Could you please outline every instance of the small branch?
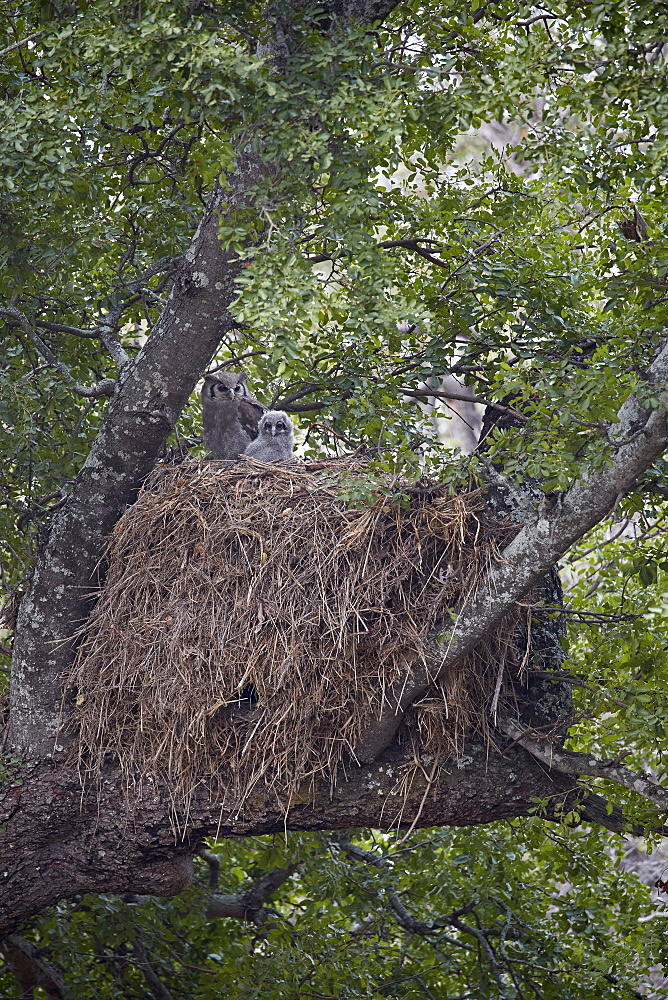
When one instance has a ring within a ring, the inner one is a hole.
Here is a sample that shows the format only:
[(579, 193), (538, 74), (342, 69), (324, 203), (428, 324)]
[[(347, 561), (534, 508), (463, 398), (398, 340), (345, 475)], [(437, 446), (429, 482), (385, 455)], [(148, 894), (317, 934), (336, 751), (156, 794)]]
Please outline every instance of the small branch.
[(115, 329), (121, 314), (127, 303), (125, 303), (121, 306), (116, 308), (100, 321), (96, 329), (96, 334), (102, 341), (112, 359), (116, 364), (119, 372), (128, 364), (130, 358), (123, 348), (121, 344)]
[[(441, 245), (440, 241), (425, 237), (421, 238), (409, 238), (398, 240), (391, 240), (380, 242), (376, 244), (377, 249), (405, 249), (414, 252), (440, 267), (448, 269), (451, 266), (446, 262), (441, 260), (422, 245), (425, 244), (435, 244), (437, 247)], [(314, 265), (320, 263), (334, 260), (333, 254), (321, 253), (305, 258), (307, 262)]]
[(147, 280), (161, 272), (174, 270), (179, 263), (183, 260), (183, 256), (167, 256), (161, 258), (142, 272), (139, 277), (130, 283), (129, 287), (136, 292)]
[(312, 404), (292, 404), (282, 405), (282, 409), (289, 413), (305, 413), (323, 410), (327, 408), (325, 403)]
[(423, 246), (421, 244), (429, 243), (439, 245), (438, 241), (426, 238), (419, 239), (408, 239), (384, 241), (377, 244), (378, 249), (406, 249), (415, 253), (432, 263), (442, 268), (449, 269), (451, 265), (437, 257)]
[(461, 931), (475, 938), (478, 942), (482, 951), (486, 957), (493, 975), (498, 984), (501, 985), (501, 977), (499, 968), (492, 948), (484, 932), (460, 921), (457, 917), (453, 917), (450, 921), (451, 925)]
[(209, 867), (209, 885), (211, 893), (216, 893), (218, 889), (220, 870), (220, 859), (218, 855), (202, 848), (199, 853), (202, 858), (206, 861)]
[[(93, 330), (85, 330), (67, 325), (37, 319), (34, 325), (55, 332), (60, 332), (87, 339), (98, 339), (102, 341), (109, 354), (120, 370), (131, 360), (121, 344), (117, 332), (118, 321), (126, 309), (144, 295), (157, 299), (160, 304), (165, 305), (154, 290), (144, 287), (146, 281), (160, 272), (172, 270), (181, 259), (180, 257), (163, 257), (148, 268), (126, 286), (132, 293), (104, 316)], [(20, 323), (26, 333), (30, 336), (24, 324), (18, 317), (19, 311), (11, 306), (15, 320)], [(20, 314), (27, 324), (27, 319), (24, 314)], [(44, 355), (39, 346), (35, 344), (38, 349)]]
[(190, 219), (195, 229), (197, 228), (200, 220), (188, 203), (186, 198), (182, 191), (177, 186), (176, 193), (183, 206), (184, 210)]
[(390, 905), (394, 912), (400, 925), (409, 932), (424, 936), (435, 930), (434, 926), (418, 920), (411, 915), (400, 899), (396, 891), (393, 890), (387, 894)]
[(95, 330), (84, 330), (66, 325), (53, 323), (42, 320), (36, 320), (35, 326), (43, 328), (52, 332), (60, 332), (67, 333), (74, 336), (91, 339), (98, 339), (99, 335)]
[(266, 354), (266, 350), (262, 349), (245, 353), (226, 360), (222, 362), (213, 368), (211, 368), (204, 374), (209, 375), (214, 374), (229, 367), (231, 365), (239, 363), (249, 358)]
[[(259, 926), (267, 919), (267, 911), (264, 904), (273, 894), (297, 869), (297, 865), (291, 865), (285, 868), (278, 867), (260, 879), (248, 889), (240, 893), (229, 894), (213, 893), (209, 898), (206, 909), (206, 916), (210, 918), (229, 917), (244, 920), (250, 920)], [(208, 859), (209, 852), (199, 852), (204, 856)]]
[[(271, 403), (271, 409), (279, 408), (287, 411), (294, 412), (291, 408), (294, 403), (323, 387), (318, 383), (306, 383), (302, 388), (289, 394), (282, 399), (278, 396), (274, 396)], [(320, 408), (322, 404), (318, 404), (314, 406), (309, 405), (308, 409), (315, 408)]]
[(668, 812), (668, 790), (653, 782), (649, 776), (623, 767), (615, 760), (599, 760), (588, 754), (572, 752), (532, 738), (532, 731), (514, 720), (508, 719), (500, 723), (500, 729), (537, 759), (552, 769), (568, 775), (579, 776), (585, 775), (609, 780), (626, 788), (658, 806), (663, 812)]
[(25, 315), (15, 307), (11, 306), (0, 307), (0, 313), (11, 319), (20, 327), (43, 358), (66, 379), (73, 384), (74, 391), (79, 395), (86, 398), (112, 397), (118, 384), (112, 379), (104, 379), (93, 386), (85, 386), (75, 380), (67, 366), (60, 362), (32, 326)]
[(510, 415), (524, 423), (528, 422), (529, 418), (526, 415), (515, 409), (478, 396), (469, 396), (465, 394), (433, 389), (417, 390), (413, 390), (401, 389), (402, 394), (414, 398), (433, 397), (481, 404), (487, 406), (504, 413)]
[(310, 422), (307, 434), (307, 438), (312, 428), (320, 427), (336, 438), (342, 441), (347, 445), (354, 448), (356, 446), (350, 440), (337, 432), (327, 424), (319, 422)]
[[(395, 887), (391, 885), (387, 888), (387, 898), (398, 924), (408, 932), (428, 939), (433, 935), (463, 950), (472, 951), (472, 946), (443, 934), (443, 927), (450, 926), (472, 936), (478, 940), (485, 938), (483, 947), (492, 967), (495, 967), (494, 954), (484, 935), (491, 933), (498, 933), (495, 927), (479, 931), (475, 930), (460, 922), (459, 917), (475, 911), (475, 901), (470, 902), (449, 914), (434, 917), (428, 922), (417, 920), (404, 905)], [(346, 840), (333, 841), (333, 845), (354, 860), (378, 868), (385, 868), (389, 857), (376, 855), (357, 846)]]
[(6, 47), (0, 51), (0, 58), (1, 58), (45, 33), (47, 29), (43, 28)]
[(135, 957), (136, 964), (143, 974), (151, 994), (157, 1000), (175, 1000), (171, 992), (157, 975), (150, 962), (143, 944), (138, 940), (133, 946), (133, 953)]
[(11, 971), (20, 986), (23, 996), (32, 996), (34, 989), (40, 988), (50, 1000), (67, 1000), (68, 991), (59, 972), (41, 956), (39, 948), (19, 935), (12, 934), (0, 940), (0, 951), (4, 956)]

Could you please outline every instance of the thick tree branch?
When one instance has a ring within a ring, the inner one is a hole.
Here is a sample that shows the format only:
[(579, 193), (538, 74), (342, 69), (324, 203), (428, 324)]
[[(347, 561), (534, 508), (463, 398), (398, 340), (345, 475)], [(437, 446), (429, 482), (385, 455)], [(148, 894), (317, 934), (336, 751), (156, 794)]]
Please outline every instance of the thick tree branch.
[(549, 742), (537, 740), (532, 734), (531, 730), (515, 720), (507, 719), (501, 723), (499, 728), (534, 757), (553, 769), (567, 775), (576, 776), (586, 775), (609, 780), (632, 791), (658, 806), (664, 812), (668, 812), (668, 790), (656, 783), (647, 775), (633, 771), (620, 765), (618, 761), (597, 759), (588, 754), (568, 751)]
[[(501, 560), (492, 566), (477, 589), (459, 611), (453, 633), (445, 644), (433, 643), (431, 656), (427, 663), (415, 666), (388, 694), (380, 718), (356, 749), (357, 760), (373, 760), (392, 739), (408, 706), (475, 646), (531, 587), (538, 583), (573, 544), (610, 513), (618, 499), (631, 489), (638, 477), (668, 445), (668, 428), (664, 403), (652, 411), (645, 408), (636, 396), (630, 396), (619, 411), (617, 423), (609, 428), (609, 438), (617, 443), (611, 465), (588, 475), (555, 501), (545, 497), (535, 514), (503, 552)], [(645, 384), (664, 394), (668, 379), (668, 344), (664, 346), (646, 373)]]
[[(22, 602), (17, 625), (12, 668), (10, 742), (16, 751), (37, 756), (55, 752), (61, 700), (61, 678), (73, 655), (72, 637), (91, 611), (89, 595), (97, 584), (97, 568), (107, 536), (125, 508), (133, 502), (141, 482), (154, 465), (166, 438), (223, 335), (235, 325), (227, 307), (236, 295), (235, 279), (242, 264), (235, 253), (223, 253), (217, 235), (222, 188), (216, 187), (200, 226), (184, 259), (164, 310), (146, 344), (134, 360), (123, 365), (116, 391), (91, 451), (72, 488), (65, 506), (55, 514), (29, 590)], [(258, 163), (241, 155), (226, 200), (232, 212), (244, 203), (246, 187), (257, 179)], [(19, 311), (12, 308), (9, 314), (34, 339), (39, 337)]]
[[(274, 788), (258, 786), (241, 813), (233, 800), (226, 801), (225, 790), (201, 782), (185, 816), (178, 818), (179, 838), (174, 837), (174, 803), (169, 790), (148, 785), (129, 802), (125, 798), (123, 781), (117, 769), (109, 766), (98, 786), (82, 789), (77, 768), (64, 760), (35, 762), (17, 769), (15, 778), (0, 785), (0, 822), (4, 831), (0, 841), (0, 936), (8, 934), (36, 912), (58, 900), (90, 892), (129, 893), (164, 896), (180, 892), (190, 883), (193, 868), (191, 859), (206, 836), (239, 837), (295, 830), (328, 830), (358, 827), (409, 828), (419, 812), (418, 828), (437, 825), (468, 826), (526, 814), (544, 800), (546, 818), (577, 807), (586, 795), (572, 778), (547, 769), (518, 746), (510, 746), (504, 755), (493, 753), (481, 742), (467, 744), (465, 757), (448, 763), (424, 800), (425, 780), (419, 772), (408, 789), (404, 779), (412, 760), (412, 749), (392, 746), (378, 763), (350, 770), (333, 789), (328, 781), (306, 788), (288, 803), (281, 801)], [(617, 809), (608, 817), (603, 799), (587, 796), (594, 799), (595, 820), (618, 831), (624, 828)], [(254, 897), (252, 887), (245, 908), (262, 907), (263, 899)], [(259, 896), (272, 890), (270, 883), (260, 881)], [(275, 871), (269, 878), (284, 879), (284, 875)]]

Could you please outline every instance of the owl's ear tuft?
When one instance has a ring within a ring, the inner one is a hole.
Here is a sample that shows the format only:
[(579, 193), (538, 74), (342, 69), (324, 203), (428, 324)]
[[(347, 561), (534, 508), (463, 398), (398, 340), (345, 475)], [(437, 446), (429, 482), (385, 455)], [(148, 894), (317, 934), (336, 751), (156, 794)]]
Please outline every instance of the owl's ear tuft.
[(238, 382), (241, 382), (245, 384), (247, 381), (247, 375), (245, 372), (241, 372), (238, 376)]

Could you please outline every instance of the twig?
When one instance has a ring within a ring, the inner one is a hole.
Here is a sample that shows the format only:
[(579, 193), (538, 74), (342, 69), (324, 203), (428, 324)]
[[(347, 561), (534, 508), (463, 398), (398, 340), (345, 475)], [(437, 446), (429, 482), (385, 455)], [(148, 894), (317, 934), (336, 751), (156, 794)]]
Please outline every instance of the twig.
[(508, 407), (486, 398), (447, 391), (433, 389), (417, 390), (413, 390), (401, 389), (402, 394), (408, 396), (416, 398), (429, 397), (448, 399), (481, 404), (512, 416), (524, 423), (528, 422), (528, 417), (512, 407)]
[(217, 365), (216, 367), (206, 372), (206, 375), (211, 375), (223, 370), (233, 364), (241, 362), (252, 357), (264, 355), (267, 351), (263, 349), (246, 353), (226, 360)]
[(406, 833), (400, 840), (396, 842), (395, 846), (400, 846), (409, 838), (416, 826), (422, 813), (428, 795), (433, 783), (436, 773), (438, 765), (438, 760), (436, 760), (433, 765), (431, 773), (427, 779), (427, 784), (416, 814)]
[(43, 28), (6, 47), (0, 51), (0, 59), (13, 51), (26, 44), (30, 41), (45, 33), (47, 29)]
[(653, 782), (648, 775), (625, 768), (615, 760), (597, 760), (589, 754), (572, 752), (555, 746), (549, 743), (545, 744), (532, 738), (533, 730), (523, 727), (517, 720), (507, 719), (500, 723), (499, 728), (509, 737), (550, 768), (565, 774), (576, 776), (586, 775), (609, 780), (626, 788), (658, 806), (663, 811), (668, 811), (668, 790)]

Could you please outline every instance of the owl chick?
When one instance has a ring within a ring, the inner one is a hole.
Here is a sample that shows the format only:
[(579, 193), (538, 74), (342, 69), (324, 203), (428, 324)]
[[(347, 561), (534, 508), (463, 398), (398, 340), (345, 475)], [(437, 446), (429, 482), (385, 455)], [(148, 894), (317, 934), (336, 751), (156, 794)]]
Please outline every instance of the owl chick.
[(274, 462), (290, 458), (293, 450), (293, 424), (285, 411), (269, 410), (259, 420), (257, 437), (247, 445), (244, 454), (266, 463)]
[(223, 372), (205, 376), (201, 392), (203, 416), (203, 433), (204, 441), (209, 450), (209, 458), (236, 460), (246, 447), (258, 435), (258, 420), (265, 411), (265, 407), (250, 393), (246, 385), (246, 377), (244, 373)]

